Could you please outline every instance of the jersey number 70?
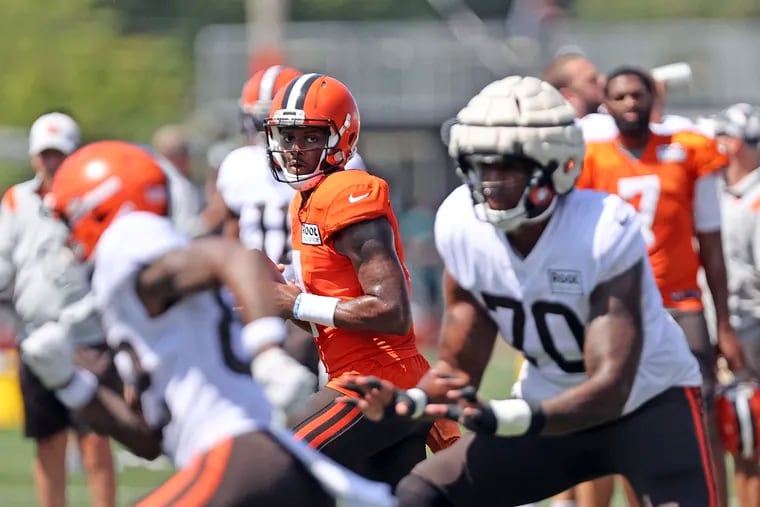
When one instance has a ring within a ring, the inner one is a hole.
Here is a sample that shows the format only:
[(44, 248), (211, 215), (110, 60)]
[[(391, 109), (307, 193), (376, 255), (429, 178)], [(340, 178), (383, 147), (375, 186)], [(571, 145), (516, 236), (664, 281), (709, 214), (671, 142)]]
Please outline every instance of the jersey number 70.
[[(547, 315), (556, 315), (564, 318), (581, 353), (583, 352), (586, 329), (572, 309), (560, 303), (555, 302), (535, 301), (530, 308), (540, 342), (546, 353), (552, 358), (559, 368), (568, 373), (581, 373), (585, 371), (584, 360), (567, 360), (559, 351), (551, 334), (547, 320)], [(483, 293), (483, 298), (489, 310), (495, 311), (499, 308), (504, 308), (512, 310), (512, 346), (523, 352), (524, 358), (536, 366), (537, 360), (524, 352), (525, 324), (526, 315), (524, 306), (520, 301), (504, 296), (497, 296)]]

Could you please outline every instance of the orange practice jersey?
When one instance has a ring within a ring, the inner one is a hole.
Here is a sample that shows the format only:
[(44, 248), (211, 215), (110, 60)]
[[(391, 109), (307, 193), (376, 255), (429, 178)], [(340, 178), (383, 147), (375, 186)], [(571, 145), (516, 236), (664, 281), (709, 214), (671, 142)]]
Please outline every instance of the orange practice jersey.
[(694, 200), (696, 180), (726, 165), (728, 159), (719, 152), (714, 141), (696, 132), (681, 131), (668, 135), (657, 135), (652, 133), (640, 157), (636, 158), (627, 152), (616, 139), (605, 142), (587, 143), (583, 169), (576, 187), (593, 189), (617, 194), (635, 206), (640, 214), (643, 234), (647, 244), (651, 263), (665, 306), (685, 311), (702, 310), (701, 294), (697, 281), (700, 260), (693, 247), (694, 227)]
[[(393, 228), (396, 250), (403, 267), (404, 257), (396, 218), (391, 206), (388, 186), (385, 181), (364, 171), (351, 170), (332, 173), (321, 182), (303, 204), (300, 192), (295, 196), (291, 204), (290, 212), (292, 223), (292, 259), (297, 283), (308, 293), (346, 300), (362, 296), (364, 293), (351, 260), (337, 251), (334, 245), (334, 233), (355, 223), (385, 217)], [(313, 324), (317, 348), (331, 380), (349, 371), (357, 371), (357, 365), (374, 364), (381, 368), (418, 354), (413, 329), (403, 336), (337, 328)], [(410, 388), (421, 376), (423, 372), (415, 372)], [(407, 285), (411, 289), (408, 273), (404, 267)], [(358, 370), (362, 374), (378, 374), (378, 372)]]

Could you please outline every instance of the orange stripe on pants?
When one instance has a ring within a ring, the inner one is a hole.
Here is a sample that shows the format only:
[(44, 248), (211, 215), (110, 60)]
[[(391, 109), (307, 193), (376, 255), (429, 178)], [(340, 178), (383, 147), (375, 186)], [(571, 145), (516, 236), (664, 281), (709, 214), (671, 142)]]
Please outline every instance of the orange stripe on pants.
[(295, 431), (295, 438), (299, 440), (303, 440), (312, 432), (320, 426), (325, 423), (342, 411), (347, 406), (343, 404), (335, 404), (325, 412), (308, 422), (303, 426)]
[(701, 388), (687, 387), (684, 389), (691, 411), (700, 451), (701, 462), (707, 484), (709, 503), (710, 507), (718, 507), (716, 487), (716, 475), (711, 447), (706, 434), (703, 407), (702, 409)]
[[(200, 507), (207, 504), (211, 500), (221, 484), (228, 465), (233, 446), (233, 439), (229, 438), (214, 447), (189, 467), (177, 473), (154, 493), (136, 505), (136, 507)], [(180, 489), (179, 484), (185, 485)]]
[(328, 441), (343, 431), (357, 420), (362, 417), (362, 413), (357, 407), (353, 407), (349, 412), (337, 421), (326, 428), (308, 443), (310, 446), (317, 449), (324, 443)]

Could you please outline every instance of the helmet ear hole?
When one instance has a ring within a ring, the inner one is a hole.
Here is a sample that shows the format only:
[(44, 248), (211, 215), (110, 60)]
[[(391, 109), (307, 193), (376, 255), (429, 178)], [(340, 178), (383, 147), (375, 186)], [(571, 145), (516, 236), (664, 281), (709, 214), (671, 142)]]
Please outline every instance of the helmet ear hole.
[(356, 134), (352, 132), (353, 133), (350, 133), (348, 137), (348, 141), (349, 145), (352, 145), (354, 142), (356, 138)]

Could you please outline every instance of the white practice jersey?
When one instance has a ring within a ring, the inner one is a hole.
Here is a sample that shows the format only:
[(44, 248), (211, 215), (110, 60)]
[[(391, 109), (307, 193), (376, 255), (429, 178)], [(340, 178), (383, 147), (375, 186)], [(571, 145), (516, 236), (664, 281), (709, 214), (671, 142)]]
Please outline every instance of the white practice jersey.
[(531, 253), (524, 259), (513, 251), (503, 232), (477, 217), (469, 189), (461, 185), (449, 195), (438, 210), (435, 227), (436, 244), (447, 270), (459, 284), (482, 302), (498, 326), (503, 339), (522, 352), (526, 360), (515, 388), (515, 395), (532, 400), (543, 400), (554, 396), (586, 380), (583, 359), (584, 332), (589, 319), (590, 295), (596, 287), (622, 273), (641, 260), (644, 265), (642, 296), (644, 342), (636, 378), (623, 413), (629, 413), (651, 398), (673, 386), (700, 386), (701, 377), (697, 363), (689, 350), (682, 330), (664, 309), (650, 267), (636, 211), (617, 196), (589, 191), (576, 190), (561, 198), (545, 230)]
[(189, 240), (175, 229), (169, 219), (144, 212), (133, 212), (117, 218), (98, 241), (94, 257), (93, 290), (97, 308), (101, 313), (108, 343), (113, 349), (133, 349), (136, 360), (126, 360), (129, 354), (120, 351), (116, 366), (126, 381), (142, 370), (150, 376), (150, 385), (140, 398), (147, 422), (154, 428), (163, 428), (162, 450), (180, 467), (186, 465), (193, 456), (211, 448), (222, 439), (269, 427), (271, 420), (271, 409), (262, 388), (252, 380), (249, 369), (250, 358), (243, 353), (240, 322), (236, 320), (230, 306), (224, 304), (217, 292), (207, 291), (183, 298), (162, 314), (151, 319), (137, 295), (135, 278), (142, 268), (166, 252), (185, 246)]
[(732, 327), (738, 332), (760, 336), (760, 169), (756, 169), (733, 186), (727, 186), (721, 178), (722, 226), (722, 240), (728, 280), (729, 296), (728, 300)]
[(61, 320), (67, 327), (69, 337), (75, 345), (91, 345), (103, 342), (103, 333), (97, 316), (89, 306), (89, 312), (85, 307), (89, 299), (84, 297), (89, 293), (89, 274), (85, 266), (77, 263), (71, 250), (64, 246), (69, 232), (62, 223), (56, 220), (46, 211), (39, 193), (40, 180), (36, 178), (13, 186), (4, 195), (0, 209), (0, 290), (2, 297), (11, 307), (22, 323), (17, 336), (20, 340), (47, 322)]
[(224, 160), (217, 175), (217, 186), (228, 208), (239, 217), (240, 240), (248, 248), (262, 249), (274, 262), (289, 263), (290, 245), (290, 221), (288, 217), (289, 204), (296, 191), (286, 184), (275, 180), (270, 170), (270, 165), (266, 149), (261, 146), (244, 146), (233, 151)]
[[(619, 132), (614, 120), (611, 115), (604, 113), (591, 113), (575, 121), (582, 130), (585, 143), (594, 142), (602, 142), (610, 140), (616, 137)], [(700, 132), (701, 130), (696, 123), (689, 118), (677, 115), (664, 115), (661, 122), (657, 123), (650, 123), (650, 128), (653, 133), (660, 135), (669, 135), (682, 130), (695, 131)]]

